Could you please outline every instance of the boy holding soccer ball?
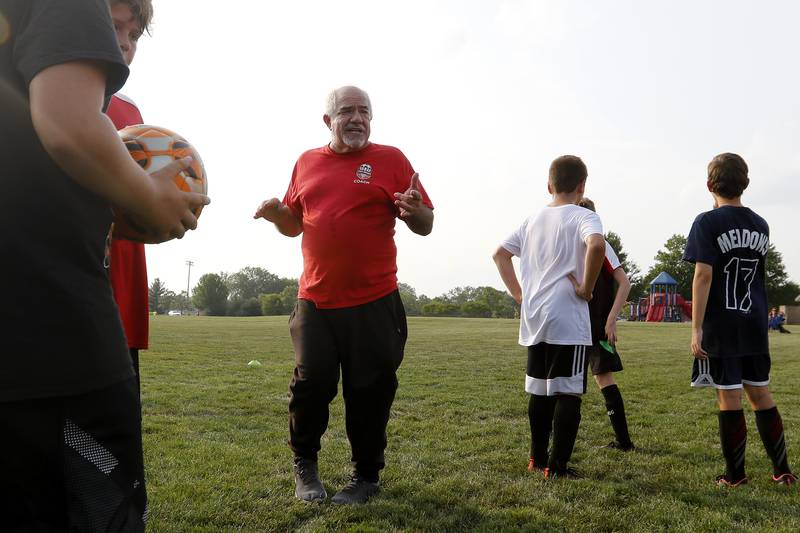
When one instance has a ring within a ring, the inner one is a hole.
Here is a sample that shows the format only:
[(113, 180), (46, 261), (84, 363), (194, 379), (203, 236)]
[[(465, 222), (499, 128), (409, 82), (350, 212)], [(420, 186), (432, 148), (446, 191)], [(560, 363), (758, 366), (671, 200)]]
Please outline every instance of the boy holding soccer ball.
[[(581, 397), (586, 391), (587, 356), (592, 344), (590, 317), (588, 305), (606, 252), (601, 220), (594, 212), (575, 205), (583, 195), (587, 174), (586, 167), (579, 157), (562, 155), (550, 165), (548, 185), (553, 201), (536, 215), (530, 217), (499, 246), (493, 257), (502, 279), (511, 295), (521, 306), (519, 343), (528, 349), (525, 389), (530, 395), (528, 410), (531, 433), (531, 470), (544, 469), (545, 479), (579, 477), (568, 465), (576, 438), (580, 421)], [(522, 285), (518, 281), (512, 261), (513, 256), (519, 257)], [(553, 437), (552, 449), (547, 452), (551, 433)], [(581, 283), (571, 281), (569, 276), (573, 276)]]
[(707, 187), (714, 199), (714, 209), (697, 216), (690, 231), (683, 259), (696, 264), (693, 285), (691, 351), (694, 357), (692, 387), (713, 387), (717, 389), (719, 431), (726, 472), (716, 477), (718, 486), (736, 487), (747, 482), (745, 471), (745, 455), (747, 428), (741, 402), (743, 388), (755, 415), (757, 428), (773, 467), (772, 481), (790, 486), (798, 480), (789, 467), (782, 420), (768, 387), (771, 362), (769, 353), (767, 320), (768, 312), (765, 282), (766, 258), (769, 245), (769, 228), (765, 220), (741, 203), (741, 196), (749, 183), (747, 164), (738, 154), (724, 153), (715, 157), (708, 165)]
[(179, 160), (150, 176), (133, 161), (110, 120), (103, 113), (107, 99), (123, 85), (129, 72), (119, 48), (107, 0), (0, 0), (0, 173), (4, 187), (0, 199), (0, 278), (7, 280), (5, 298), (11, 304), (0, 307), (0, 322), (3, 326), (3, 349), (0, 355), (0, 528), (4, 531), (143, 531), (147, 513), (139, 411), (135, 375), (104, 265), (106, 237), (112, 221), (111, 204), (120, 206), (145, 230), (151, 243), (177, 238), (196, 226), (195, 208), (208, 203), (207, 196), (179, 191), (170, 179), (189, 164)]

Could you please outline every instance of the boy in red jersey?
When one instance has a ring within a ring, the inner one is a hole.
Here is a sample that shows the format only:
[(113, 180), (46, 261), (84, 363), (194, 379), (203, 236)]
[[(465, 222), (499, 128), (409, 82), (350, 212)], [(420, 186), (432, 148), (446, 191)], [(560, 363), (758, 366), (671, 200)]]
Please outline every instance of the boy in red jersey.
[(327, 494), (318, 474), (317, 461), (321, 438), (327, 427), (329, 405), (335, 396), (341, 367), (347, 433), (351, 446), (354, 469), (350, 482), (331, 499), (334, 504), (362, 504), (379, 491), (379, 471), (385, 466), (386, 428), (397, 385), (396, 371), (402, 361), (407, 332), (405, 312), (397, 288), (396, 246), (393, 239), (396, 219), (400, 217), (415, 234), (428, 235), (433, 227), (432, 205), (410, 163), (399, 149), (369, 142), (372, 107), (367, 93), (356, 87), (342, 87), (331, 92), (323, 120), (332, 133), (329, 145), (305, 152), (298, 158), (284, 201), (273, 198), (260, 204), (254, 216), (272, 222), (282, 234), (293, 237), (303, 233), (302, 248), (304, 263), (296, 306), (289, 323), (297, 364), (290, 385), (290, 445), (294, 454), (296, 497), (309, 502), (325, 501)]
[[(622, 361), (616, 348), (617, 336), (617, 319), (630, 291), (631, 285), (627, 275), (610, 243), (605, 240), (605, 258), (589, 306), (591, 319), (593, 344), (588, 359), (594, 378), (603, 396), (610, 422), (616, 438), (606, 447), (623, 451), (632, 451), (635, 447), (630, 438), (624, 406), (624, 401), (612, 373), (623, 371)], [(590, 199), (583, 197), (577, 205), (595, 212), (595, 205)]]
[[(146, 350), (148, 346), (148, 287), (144, 244), (123, 239), (112, 237), (109, 258), (109, 276), (124, 329), (137, 381), (137, 387), (140, 389), (139, 350)], [(135, 56), (139, 38), (149, 29), (153, 12), (151, 0), (109, 0), (116, 37), (126, 64), (130, 66)], [(144, 123), (135, 102), (118, 92), (112, 97), (106, 112), (118, 130), (130, 125)]]
[(691, 353), (694, 357), (691, 386), (696, 387), (715, 387), (719, 406), (718, 421), (722, 452), (726, 465), (726, 472), (715, 479), (719, 486), (737, 487), (747, 482), (745, 463), (747, 428), (741, 402), (743, 388), (755, 413), (756, 425), (773, 467), (773, 482), (788, 485), (796, 483), (797, 478), (790, 470), (782, 420), (769, 389), (771, 361), (769, 353), (767, 303), (765, 279), (767, 253), (769, 246), (769, 227), (764, 219), (741, 203), (741, 197), (749, 182), (747, 164), (738, 154), (724, 153), (715, 157), (708, 165), (707, 188), (714, 198), (714, 209), (697, 216), (690, 230), (683, 259), (695, 264), (693, 284)]

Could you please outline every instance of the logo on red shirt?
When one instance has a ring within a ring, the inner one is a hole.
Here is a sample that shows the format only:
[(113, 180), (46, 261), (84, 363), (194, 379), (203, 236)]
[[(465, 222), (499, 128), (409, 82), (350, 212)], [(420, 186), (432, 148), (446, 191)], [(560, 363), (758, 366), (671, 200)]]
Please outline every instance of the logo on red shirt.
[(356, 175), (357, 179), (353, 181), (356, 183), (364, 183), (368, 184), (370, 179), (372, 175), (372, 166), (367, 163), (363, 163), (357, 168)]

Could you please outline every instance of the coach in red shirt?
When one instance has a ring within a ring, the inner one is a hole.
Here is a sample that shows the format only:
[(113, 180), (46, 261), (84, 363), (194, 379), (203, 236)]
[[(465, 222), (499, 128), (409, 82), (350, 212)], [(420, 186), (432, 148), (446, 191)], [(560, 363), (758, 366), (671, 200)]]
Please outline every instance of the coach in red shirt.
[(340, 504), (364, 503), (379, 490), (379, 472), (384, 466), (384, 450), (387, 443), (386, 428), (397, 385), (396, 371), (402, 361), (407, 332), (405, 313), (397, 288), (396, 265), (395, 222), (398, 217), (415, 233), (425, 236), (433, 230), (433, 207), (412, 166), (399, 149), (369, 142), (372, 109), (368, 94), (356, 87), (342, 87), (331, 92), (323, 121), (332, 133), (329, 145), (302, 153), (295, 166), (289, 187), (282, 202), (275, 197), (262, 203), (254, 216), (273, 222), (282, 234), (293, 237), (302, 234), (303, 269), (296, 306), (290, 320), (290, 331), (295, 351), (296, 365), (290, 387), (289, 418), (291, 447), (294, 453), (296, 496), (305, 501), (323, 501), (328, 497), (318, 475), (317, 460), (321, 438), (327, 427), (330, 403), (337, 393), (339, 374), (341, 368), (346, 415), (346, 430), (351, 446), (354, 469), (350, 482), (331, 499)]

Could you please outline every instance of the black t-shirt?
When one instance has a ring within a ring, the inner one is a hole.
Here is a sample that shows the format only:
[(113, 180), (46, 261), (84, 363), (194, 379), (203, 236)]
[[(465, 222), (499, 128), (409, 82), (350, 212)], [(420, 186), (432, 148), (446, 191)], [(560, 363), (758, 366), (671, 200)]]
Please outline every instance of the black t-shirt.
[(713, 274), (703, 326), (702, 348), (712, 357), (735, 357), (768, 353), (768, 313), (765, 280), (766, 255), (769, 245), (769, 227), (765, 220), (748, 208), (744, 207), (724, 206), (698, 215), (691, 228), (683, 258), (691, 263), (701, 262), (712, 266)]
[(105, 240), (112, 219), (109, 202), (84, 189), (60, 169), (43, 148), (32, 126), (28, 90), (29, 83), (39, 72), (51, 66), (77, 60), (97, 60), (107, 69), (107, 95), (113, 94), (124, 84), (128, 71), (117, 44), (106, 0), (0, 0), (0, 207), (0, 278), (4, 282), (0, 321), (0, 401), (76, 394), (106, 386), (133, 376), (132, 365), (104, 265)]

